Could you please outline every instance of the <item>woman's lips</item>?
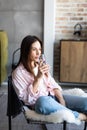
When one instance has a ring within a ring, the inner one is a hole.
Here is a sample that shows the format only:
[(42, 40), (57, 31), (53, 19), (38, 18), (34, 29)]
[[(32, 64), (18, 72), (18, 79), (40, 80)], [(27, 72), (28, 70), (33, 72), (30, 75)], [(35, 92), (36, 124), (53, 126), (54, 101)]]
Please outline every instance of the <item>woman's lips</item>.
[(35, 60), (39, 62), (39, 57), (35, 57)]

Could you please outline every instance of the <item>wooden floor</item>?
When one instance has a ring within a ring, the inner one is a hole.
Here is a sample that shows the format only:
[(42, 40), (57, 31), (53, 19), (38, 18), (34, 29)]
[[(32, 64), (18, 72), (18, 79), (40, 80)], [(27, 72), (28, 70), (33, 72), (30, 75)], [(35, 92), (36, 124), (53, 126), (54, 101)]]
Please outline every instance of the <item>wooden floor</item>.
[[(7, 90), (6, 86), (3, 90), (3, 88), (0, 88), (0, 130), (8, 130), (8, 118), (6, 114), (7, 110)], [(42, 129), (41, 125), (35, 125), (29, 124), (31, 125), (27, 124), (27, 123), (22, 113), (20, 115), (13, 119), (12, 120), (12, 130), (45, 130), (43, 129)], [(67, 124), (67, 130), (83, 130), (84, 124), (83, 122), (82, 124), (78, 126), (79, 125), (71, 124)], [(53, 125), (49, 124), (51, 125), (47, 125), (48, 130), (62, 130), (62, 124), (53, 124), (55, 125), (51, 124)]]

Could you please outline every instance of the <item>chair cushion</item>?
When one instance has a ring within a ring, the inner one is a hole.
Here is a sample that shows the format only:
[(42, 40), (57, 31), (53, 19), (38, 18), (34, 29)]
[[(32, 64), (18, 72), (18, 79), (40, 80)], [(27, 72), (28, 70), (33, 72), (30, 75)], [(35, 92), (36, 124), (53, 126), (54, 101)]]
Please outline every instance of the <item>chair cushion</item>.
[(35, 121), (41, 121), (51, 123), (63, 123), (61, 122), (65, 121), (69, 123), (74, 123), (78, 125), (82, 122), (80, 120), (75, 118), (73, 114), (74, 113), (69, 112), (71, 111), (63, 110), (52, 113), (49, 115), (44, 115), (36, 113), (34, 110), (31, 110), (25, 106), (24, 105), (24, 110), (25, 110), (24, 114), (26, 118), (26, 119), (32, 121), (30, 120)]

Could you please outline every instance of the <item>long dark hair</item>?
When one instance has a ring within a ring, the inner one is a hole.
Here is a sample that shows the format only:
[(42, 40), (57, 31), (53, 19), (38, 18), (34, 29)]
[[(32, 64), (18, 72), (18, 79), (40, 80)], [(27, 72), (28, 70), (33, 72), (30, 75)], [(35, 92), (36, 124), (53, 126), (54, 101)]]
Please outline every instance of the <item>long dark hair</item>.
[(19, 61), (17, 65), (18, 66), (21, 62), (23, 65), (27, 70), (27, 71), (31, 71), (30, 70), (28, 66), (28, 56), (30, 52), (31, 47), (34, 42), (39, 41), (42, 48), (42, 42), (37, 36), (33, 36), (29, 35), (25, 37), (22, 41), (20, 49), (20, 56)]

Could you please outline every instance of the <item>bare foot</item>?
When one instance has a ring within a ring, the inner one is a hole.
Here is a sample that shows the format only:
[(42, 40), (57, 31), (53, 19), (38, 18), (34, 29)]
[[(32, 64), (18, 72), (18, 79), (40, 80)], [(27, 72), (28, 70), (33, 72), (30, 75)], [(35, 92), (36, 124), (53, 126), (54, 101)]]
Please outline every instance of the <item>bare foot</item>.
[(82, 113), (79, 113), (79, 117), (78, 118), (82, 121), (87, 121), (87, 115)]

